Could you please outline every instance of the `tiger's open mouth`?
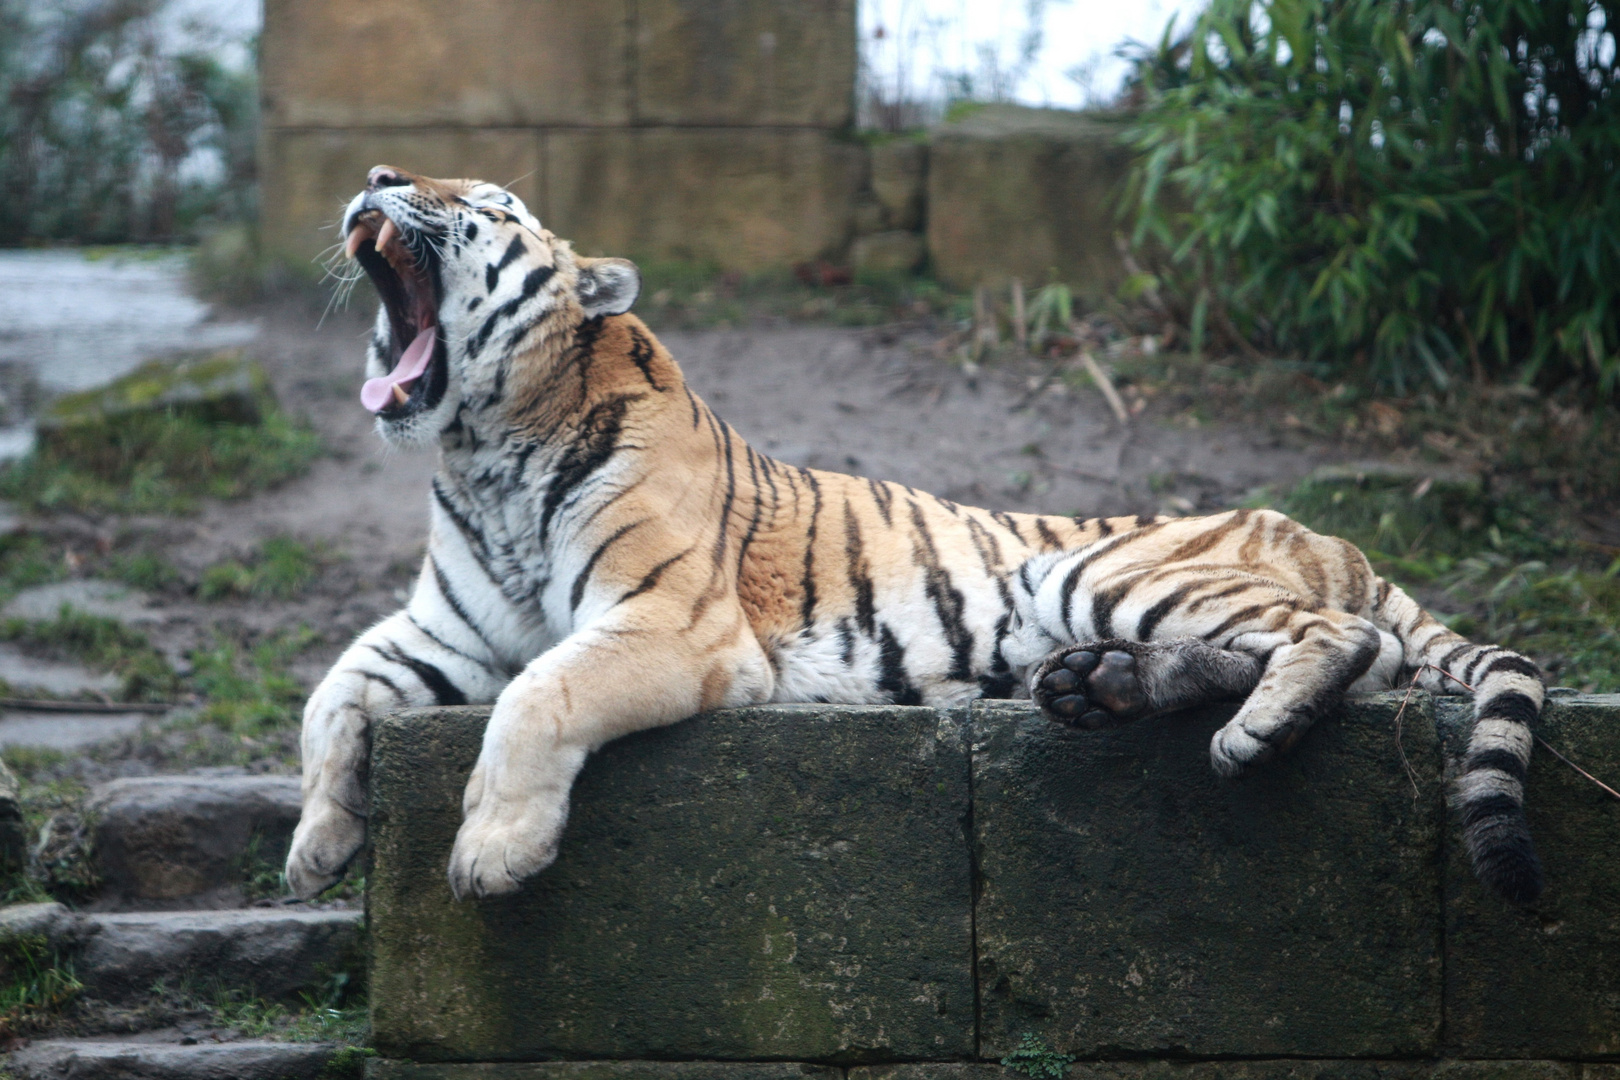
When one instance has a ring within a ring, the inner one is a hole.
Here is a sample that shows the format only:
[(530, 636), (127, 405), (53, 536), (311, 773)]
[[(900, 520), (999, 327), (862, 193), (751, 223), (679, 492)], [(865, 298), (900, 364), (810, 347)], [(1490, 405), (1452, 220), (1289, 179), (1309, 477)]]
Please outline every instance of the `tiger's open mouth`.
[(403, 229), (379, 211), (371, 208), (356, 215), (344, 242), (347, 256), (358, 260), (372, 282), (388, 314), (391, 331), (386, 363), (390, 369), (386, 376), (365, 380), (360, 399), (367, 409), (385, 419), (398, 419), (434, 407), (442, 397), (447, 383), (445, 348), (438, 321), (440, 281), (434, 248), (419, 231)]

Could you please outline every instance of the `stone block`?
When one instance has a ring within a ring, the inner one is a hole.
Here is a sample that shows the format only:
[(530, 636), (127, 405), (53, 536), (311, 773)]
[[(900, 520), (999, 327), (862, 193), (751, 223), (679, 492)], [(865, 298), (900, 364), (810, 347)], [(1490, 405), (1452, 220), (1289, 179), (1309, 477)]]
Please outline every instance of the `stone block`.
[(1076, 1055), (1425, 1056), (1438, 1048), (1441, 988), (1439, 850), (1443, 808), (1431, 704), (1416, 695), (1402, 718), (1402, 743), (1416, 780), (1405, 774), (1394, 721), (1399, 694), (1356, 699), (1314, 728), (1291, 756), (1236, 784), (1219, 781), (1208, 764), (1208, 739), (1232, 710), (1214, 710), (1102, 732), (1073, 731), (1047, 722), (1027, 704), (979, 703), (974, 712), (974, 826), (979, 885), (976, 925), (982, 1056), (996, 1059), (1012, 1051), (1027, 1030)]
[(363, 919), (360, 910), (299, 910), (254, 908), (224, 911), (180, 911), (91, 915), (92, 930), (76, 967), (88, 995), (109, 1002), (139, 1002), (150, 996), (152, 985), (163, 979), (175, 984), (187, 976), (216, 979), (228, 987), (244, 989), (266, 998), (286, 998), (307, 990), (318, 991), (329, 977), (351, 966), (357, 955)]
[(580, 3), (568, 0), (395, 0), (387, 4), (317, 0), (266, 0), (261, 43), (264, 114), (266, 127), (416, 128), (440, 125), (513, 126), (552, 124), (622, 124), (630, 121), (630, 80), (627, 67), (631, 0)]
[(298, 778), (267, 776), (180, 776), (124, 778), (97, 786), (86, 802), (86, 814), (94, 823), (92, 851), (106, 904), (138, 902), (147, 907), (173, 901), (189, 906), (229, 906), (240, 902), (243, 877), (262, 866), (281, 866), (301, 809), (301, 787)]
[(215, 1044), (179, 1045), (137, 1040), (109, 1041), (86, 1039), (39, 1040), (13, 1053), (4, 1064), (13, 1080), (321, 1080), (332, 1075), (327, 1070), (339, 1048), (329, 1044), (249, 1041)]
[(269, 379), (262, 367), (239, 350), (229, 350), (213, 354), (155, 359), (99, 388), (62, 395), (43, 411), (38, 422), (41, 443), (48, 446), (61, 439), (63, 432), (144, 413), (185, 412), (209, 421), (248, 424), (258, 423), (272, 395)]
[[(1526, 792), (1526, 811), (1533, 839), (1544, 864), (1547, 886), (1541, 900), (1527, 908), (1515, 908), (1486, 893), (1474, 878), (1459, 844), (1449, 843), (1445, 865), (1447, 971), (1445, 1041), (1471, 1056), (1591, 1058), (1620, 1055), (1620, 858), (1616, 858), (1615, 839), (1620, 833), (1620, 803), (1538, 745), (1533, 756)], [(1563, 755), (1613, 786), (1620, 775), (1620, 695), (1557, 695), (1550, 697), (1537, 733)], [(1466, 747), (1471, 711), (1466, 699), (1441, 699), (1438, 717), (1450, 768)]]
[(637, 0), (635, 22), (635, 114), (638, 124), (845, 127), (852, 121), (856, 47), (855, 0)]
[(892, 277), (910, 274), (918, 268), (925, 255), (923, 238), (916, 233), (892, 230), (857, 238), (851, 249), (851, 258), (855, 271), (860, 274), (878, 277)]
[(695, 1062), (611, 1061), (495, 1063), (415, 1063), (379, 1058), (367, 1062), (365, 1080), (843, 1080), (843, 1070), (835, 1067), (779, 1062), (726, 1063), (709, 1061)]
[(886, 228), (915, 231), (923, 226), (927, 186), (927, 145), (909, 140), (880, 143), (870, 148), (870, 181), (873, 194), (885, 212)]
[(995, 105), (984, 107), (960, 121), (941, 125), (931, 132), (927, 171), (927, 235), (935, 272), (945, 283), (964, 288), (983, 283), (995, 286), (1015, 277), (1036, 286), (1054, 277), (1086, 295), (1110, 294), (1125, 275), (1113, 238), (1122, 227), (1114, 212), (1128, 172), (1131, 156), (1116, 143), (1116, 125), (1078, 112)]
[(349, 200), (364, 187), (369, 168), (386, 163), (431, 177), (475, 177), (506, 185), (532, 208), (538, 207), (541, 169), (539, 134), (533, 131), (438, 128), (410, 130), (269, 130), (261, 142), (262, 194), (261, 226), (263, 249), (273, 257), (310, 264), (338, 242), (336, 227)]
[(656, 128), (613, 131), (551, 131), (545, 135), (546, 199), (542, 221), (585, 253), (710, 263), (722, 269), (750, 272), (843, 254), (851, 235), (853, 206), (864, 177), (865, 161), (861, 148), (815, 131), (768, 131)]
[(570, 818), (557, 863), (511, 897), (457, 904), (449, 893), (444, 869), (461, 817), (462, 788), (479, 751), (487, 709), (419, 710), (384, 720), (375, 730), (371, 771), (370, 988), (373, 1041), (383, 1056), (422, 1062), (601, 1058), (819, 1061), (965, 1057), (974, 1047), (969, 870), (963, 824), (968, 798), (964, 721), (921, 708), (790, 706), (731, 710), (614, 741), (590, 760), (575, 786)]

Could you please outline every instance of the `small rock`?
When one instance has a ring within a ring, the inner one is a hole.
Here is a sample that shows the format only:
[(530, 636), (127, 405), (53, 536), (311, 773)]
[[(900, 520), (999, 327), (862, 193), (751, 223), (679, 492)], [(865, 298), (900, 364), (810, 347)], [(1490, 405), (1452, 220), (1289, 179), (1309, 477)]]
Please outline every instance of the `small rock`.
[(889, 276), (909, 274), (919, 266), (924, 256), (924, 242), (920, 235), (906, 231), (892, 230), (858, 238), (852, 246), (852, 259), (858, 273)]
[(86, 917), (72, 911), (62, 904), (53, 901), (6, 906), (0, 909), (0, 942), (16, 940), (22, 938), (42, 938), (53, 948), (67, 947), (78, 943), (94, 931)]
[(61, 431), (137, 414), (181, 410), (214, 421), (257, 424), (270, 394), (269, 380), (261, 367), (238, 350), (227, 350), (209, 355), (156, 359), (103, 386), (59, 397), (41, 416), (38, 423), (40, 441), (48, 446)]
[(131, 912), (88, 916), (97, 932), (88, 940), (76, 968), (89, 996), (111, 1003), (137, 1002), (149, 996), (158, 980), (176, 982), (190, 975), (271, 998), (285, 998), (303, 990), (316, 989), (342, 967), (358, 945), (364, 915), (358, 910), (251, 909), (224, 911)]
[(338, 1049), (327, 1044), (248, 1041), (231, 1043), (187, 1045), (85, 1039), (38, 1041), (12, 1054), (6, 1066), (15, 1080), (317, 1080)]
[(183, 901), (189, 906), (235, 906), (243, 902), (241, 887), (250, 862), (279, 869), (300, 813), (301, 792), (298, 778), (270, 776), (160, 776), (114, 780), (93, 789), (85, 811), (95, 820), (94, 847), (97, 869), (104, 884), (104, 903)]

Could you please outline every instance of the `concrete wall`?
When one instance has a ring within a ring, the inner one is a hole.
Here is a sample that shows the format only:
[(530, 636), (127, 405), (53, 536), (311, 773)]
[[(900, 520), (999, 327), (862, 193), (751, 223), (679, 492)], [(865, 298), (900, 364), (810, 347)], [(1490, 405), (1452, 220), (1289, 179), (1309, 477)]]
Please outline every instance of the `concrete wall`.
[(372, 165), (387, 163), (435, 176), (477, 176), (510, 186), (558, 233), (586, 252), (700, 261), (747, 272), (821, 259), (872, 273), (908, 273), (929, 260), (939, 278), (959, 288), (1018, 277), (1033, 285), (1057, 277), (1092, 293), (1109, 290), (1119, 277), (1109, 197), (1127, 167), (1105, 124), (1072, 113), (993, 106), (936, 130), (925, 143), (908, 139), (868, 146), (851, 136), (856, 50), (853, 0), (266, 0), (263, 39), (262, 227), (267, 249), (280, 257), (309, 261), (337, 240), (332, 226)]
[[(1044, 722), (1027, 704), (985, 702), (968, 709), (780, 706), (715, 714), (613, 743), (586, 766), (559, 861), (516, 897), (461, 905), (451, 900), (443, 871), (487, 711), (426, 709), (384, 721), (375, 734), (372, 769), (371, 996), (376, 1078), (842, 1078), (850, 1080), (989, 1080), (1026, 1031), (1081, 1059), (1071, 1075), (1126, 1080), (1440, 1079), (1530, 1076), (1620, 1080), (1620, 1042), (1620, 804), (1539, 752), (1529, 782), (1530, 821), (1548, 870), (1549, 892), (1533, 910), (1516, 910), (1484, 894), (1460, 857), (1443, 799), (1445, 776), (1467, 736), (1467, 702), (1416, 695), (1397, 726), (1398, 694), (1357, 699), (1315, 729), (1290, 759), (1240, 784), (1219, 783), (1207, 767), (1207, 739), (1230, 709), (1105, 732), (1076, 732)], [(1549, 704), (1541, 735), (1600, 776), (1620, 774), (1620, 697), (1559, 696)]]

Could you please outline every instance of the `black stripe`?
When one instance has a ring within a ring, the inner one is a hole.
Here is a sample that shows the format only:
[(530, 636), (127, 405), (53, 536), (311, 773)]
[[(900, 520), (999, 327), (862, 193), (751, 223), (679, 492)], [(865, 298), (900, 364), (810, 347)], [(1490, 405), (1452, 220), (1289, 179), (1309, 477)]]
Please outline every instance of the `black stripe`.
[(1140, 528), (1156, 523), (1153, 515), (1145, 514), (1138, 514), (1135, 518), (1135, 527)]
[(1481, 646), (1481, 652), (1471, 660), (1462, 677), (1464, 682), (1470, 685), (1475, 685), (1474, 673), (1487, 658), (1506, 651), (1497, 646)]
[(1523, 812), (1521, 801), (1513, 796), (1501, 792), (1497, 792), (1490, 795), (1466, 802), (1462, 809), (1462, 825), (1466, 829), (1496, 818), (1506, 818), (1515, 819), (1522, 818)]
[(1146, 642), (1150, 640), (1157, 625), (1201, 583), (1193, 582), (1182, 585), (1151, 606), (1142, 616), (1137, 626), (1135, 640)]
[(696, 430), (700, 423), (700, 419), (698, 405), (698, 400), (689, 387), (683, 385), (683, 389), (687, 395), (692, 412), (693, 422), (693, 429)]
[(740, 543), (737, 564), (738, 572), (740, 576), (747, 552), (757, 533), (763, 513), (759, 481), (759, 455), (744, 441), (744, 447), (748, 457), (750, 476), (750, 485), (753, 496), (753, 509), (748, 526)]
[(553, 517), (565, 498), (614, 455), (626, 412), (630, 404), (640, 399), (641, 395), (620, 394), (595, 405), (581, 421), (578, 435), (564, 448), (543, 501), (539, 532), (540, 541), (543, 545), (547, 540)]
[(1484, 668), (1479, 677), (1480, 683), (1499, 671), (1507, 671), (1534, 679), (1540, 680), (1540, 670), (1536, 665), (1524, 657), (1511, 654), (1497, 656)]
[(488, 641), (478, 626), (470, 617), (454, 592), (446, 575), (430, 551), (428, 560), (434, 571), (436, 583), (443, 598), (458, 618), (482, 640)]
[(622, 526), (595, 549), (573, 583), (570, 596), (570, 612), (576, 611), (580, 603), (590, 575), (596, 564), (607, 548), (632, 530), (646, 523), (646, 518)]
[(1027, 545), (1028, 541), (1023, 535), (1015, 518), (1003, 511), (990, 511), (992, 519), (1012, 533), (1020, 542)]
[(464, 705), (468, 703), (465, 695), (438, 667), (427, 661), (411, 656), (395, 646), (386, 651), (372, 646), (378, 654), (409, 669), (433, 695), (437, 706)]
[(661, 392), (666, 388), (658, 383), (652, 373), (651, 364), (654, 354), (652, 346), (645, 334), (633, 323), (629, 329), (631, 340), (631, 348), (628, 356), (636, 365), (653, 390)]
[(1115, 529), (1108, 518), (1098, 518), (1097, 524), (1100, 537), (1105, 538), (1111, 536)]
[(388, 689), (402, 702), (408, 701), (408, 697), (395, 682), (382, 675), (358, 668), (358, 674), (368, 681), (383, 685)]
[(1468, 754), (1463, 765), (1464, 772), (1488, 769), (1498, 770), (1522, 782), (1527, 778), (1527, 765), (1517, 755), (1503, 748), (1492, 748)]
[(620, 597), (618, 603), (621, 604), (650, 590), (656, 586), (662, 575), (670, 566), (691, 553), (694, 548), (690, 547), (682, 552), (663, 561), (652, 568), (637, 586)]
[(730, 514), (736, 495), (736, 483), (732, 432), (727, 424), (724, 433), (724, 456), (726, 479), (726, 488), (719, 515), (713, 558), (714, 565), (718, 568), (723, 562), (730, 536)]
[(493, 292), (502, 270), (523, 254), (525, 247), (523, 235), (520, 233), (515, 235), (498, 262), (486, 267), (486, 292)]
[(925, 593), (932, 602), (943, 633), (952, 650), (953, 663), (946, 677), (964, 682), (972, 677), (972, 653), (975, 637), (964, 621), (965, 599), (961, 590), (954, 587), (951, 576), (941, 562), (938, 551), (919, 506), (913, 501), (909, 506), (914, 532), (914, 555), (924, 566)]
[(1507, 691), (1490, 697), (1479, 705), (1479, 720), (1492, 719), (1501, 719), (1521, 724), (1529, 728), (1539, 716), (1539, 708), (1529, 696), (1517, 691)]
[(884, 521), (885, 526), (892, 526), (891, 507), (892, 496), (888, 493), (885, 483), (867, 478), (866, 481), (871, 491), (875, 503)]
[[(437, 502), (458, 530), (469, 543), (469, 547), (484, 569), (489, 573), (488, 556), (488, 545), (484, 535), (459, 508), (454, 505), (441, 487), (436, 476), (431, 483), (432, 492)], [(491, 573), (492, 581), (495, 576)]]
[(496, 670), (486, 661), (451, 645), (425, 626), (413, 615), (407, 611), (406, 617), (416, 629), (436, 645), (453, 654), (479, 666), (492, 673)]
[(469, 342), (467, 351), (469, 356), (476, 357), (487, 341), (497, 324), (517, 312), (522, 306), (534, 297), (541, 287), (556, 272), (553, 266), (536, 267), (525, 275), (519, 296), (507, 301), (492, 311)]
[(1450, 675), (1450, 665), (1459, 655), (1463, 654), (1476, 647), (1472, 642), (1464, 642), (1448, 650), (1434, 665)]
[(901, 705), (920, 705), (922, 701), (920, 692), (910, 684), (904, 665), (905, 651), (888, 625), (880, 627), (880, 668), (878, 688), (891, 696), (893, 703)]
[(1213, 641), (1235, 626), (1270, 610), (1276, 605), (1269, 604), (1258, 604), (1246, 606), (1232, 613), (1216, 627), (1202, 635), (1204, 640)]
[(801, 587), (802, 591), (801, 612), (802, 625), (807, 629), (812, 625), (817, 596), (813, 575), (814, 565), (814, 549), (822, 501), (822, 497), (819, 483), (809, 471), (802, 468), (798, 471), (812, 491), (813, 499), (811, 514), (806, 532), (805, 551)]
[(845, 507), (847, 572), (849, 581), (855, 594), (857, 626), (869, 637), (875, 637), (875, 616), (874, 587), (864, 555), (863, 544), (858, 523), (846, 498)]
[(1038, 535), (1046, 546), (1051, 549), (1059, 549), (1063, 546), (1061, 541), (1048, 525), (1044, 519), (1039, 517), (1034, 520)]

